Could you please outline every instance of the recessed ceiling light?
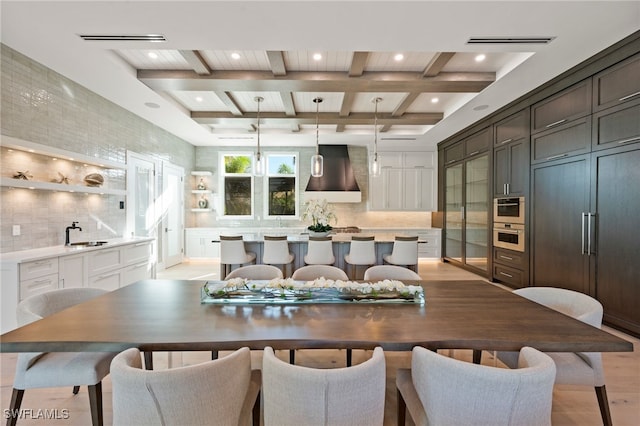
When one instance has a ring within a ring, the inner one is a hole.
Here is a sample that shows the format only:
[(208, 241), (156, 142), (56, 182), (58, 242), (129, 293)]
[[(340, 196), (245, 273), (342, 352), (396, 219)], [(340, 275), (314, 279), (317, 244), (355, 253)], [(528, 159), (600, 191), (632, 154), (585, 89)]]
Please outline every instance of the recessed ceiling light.
[(148, 57), (152, 59), (156, 59), (158, 58), (158, 54), (154, 52), (148, 52)]
[(395, 61), (402, 61), (404, 59), (404, 55), (401, 53), (399, 53), (395, 55), (394, 58)]
[(322, 55), (320, 53), (317, 53), (313, 54), (313, 59), (317, 61), (321, 60), (322, 59)]
[(143, 104), (150, 108), (156, 109), (161, 107), (160, 106), (156, 103), (152, 102), (147, 102)]
[(434, 104), (439, 102), (439, 98), (435, 97), (431, 98), (431, 103), (435, 103)]
[(198, 96), (194, 99), (198, 102), (202, 102), (203, 100), (204, 99), (200, 96)]
[(235, 60), (241, 59), (240, 58), (240, 54), (236, 52), (234, 52), (231, 54), (231, 58)]
[(480, 62), (486, 59), (486, 55), (484, 54), (479, 54), (475, 57), (475, 61), (478, 62)]

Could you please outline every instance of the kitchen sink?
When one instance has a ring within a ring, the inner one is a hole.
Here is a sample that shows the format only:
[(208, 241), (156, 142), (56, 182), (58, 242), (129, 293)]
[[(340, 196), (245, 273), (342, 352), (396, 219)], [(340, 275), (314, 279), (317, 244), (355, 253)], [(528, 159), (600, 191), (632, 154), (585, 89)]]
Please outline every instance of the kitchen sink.
[(85, 241), (83, 242), (78, 242), (70, 243), (69, 246), (74, 247), (92, 247), (101, 246), (107, 244), (107, 241)]

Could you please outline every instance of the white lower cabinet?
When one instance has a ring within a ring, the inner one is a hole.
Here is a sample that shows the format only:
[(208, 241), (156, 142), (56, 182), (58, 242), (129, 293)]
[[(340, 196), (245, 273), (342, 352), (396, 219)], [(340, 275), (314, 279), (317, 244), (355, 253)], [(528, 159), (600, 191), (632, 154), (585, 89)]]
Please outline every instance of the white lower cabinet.
[(441, 230), (433, 228), (434, 229), (422, 230), (417, 232), (420, 242), (418, 246), (418, 256), (421, 258), (441, 258)]
[(79, 255), (63, 256), (58, 259), (59, 267), (59, 288), (67, 288), (82, 287), (86, 284), (87, 270), (87, 258), (86, 254), (77, 254)]
[(185, 231), (185, 257), (190, 258), (220, 258), (220, 243), (212, 241), (219, 241), (220, 231), (203, 228), (187, 228)]

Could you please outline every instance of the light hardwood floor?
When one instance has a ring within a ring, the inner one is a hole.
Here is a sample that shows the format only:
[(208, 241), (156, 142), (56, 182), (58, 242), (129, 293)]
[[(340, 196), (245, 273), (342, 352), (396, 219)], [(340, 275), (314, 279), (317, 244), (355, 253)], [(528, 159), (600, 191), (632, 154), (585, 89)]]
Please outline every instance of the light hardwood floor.
[[(634, 353), (603, 353), (609, 403), (611, 408), (613, 423), (620, 426), (634, 426), (640, 424), (640, 340), (607, 327), (603, 328), (634, 343)], [(87, 425), (91, 424), (86, 386), (77, 395), (73, 395), (70, 388), (26, 390), (22, 407), (34, 416), (38, 415), (38, 409), (45, 409), (65, 419), (20, 419), (18, 425)], [(556, 426), (571, 425), (585, 426), (602, 424), (595, 394), (592, 388), (573, 386), (555, 386), (553, 400), (552, 424)], [(398, 368), (409, 368), (411, 354), (399, 352), (386, 352), (387, 381), (384, 425), (396, 425), (396, 406), (395, 373)], [(218, 262), (190, 262), (170, 268), (158, 274), (158, 278), (207, 279), (218, 279)], [(344, 351), (334, 350), (303, 350), (297, 352), (296, 363), (304, 366), (327, 368), (344, 366), (345, 356)], [(419, 268), (420, 275), (425, 279), (459, 280), (480, 278), (473, 274), (450, 265), (432, 261), (421, 261)], [(156, 369), (167, 368), (170, 358), (173, 365), (180, 364), (189, 365), (209, 360), (209, 352), (184, 352), (180, 353), (154, 353), (154, 365)], [(16, 354), (1, 354), (0, 389), (4, 421), (4, 410), (8, 408), (11, 393)], [(103, 383), (104, 418), (106, 426), (112, 424), (111, 382), (108, 376)], [(362, 362), (370, 356), (370, 351), (354, 351), (353, 363)], [(452, 355), (459, 359), (471, 362), (471, 351), (457, 350)], [(254, 368), (260, 368), (262, 356), (261, 351), (252, 351), (252, 363)], [(490, 352), (483, 352), (482, 363), (490, 366), (497, 365)], [(278, 355), (287, 360), (288, 353), (283, 351)]]

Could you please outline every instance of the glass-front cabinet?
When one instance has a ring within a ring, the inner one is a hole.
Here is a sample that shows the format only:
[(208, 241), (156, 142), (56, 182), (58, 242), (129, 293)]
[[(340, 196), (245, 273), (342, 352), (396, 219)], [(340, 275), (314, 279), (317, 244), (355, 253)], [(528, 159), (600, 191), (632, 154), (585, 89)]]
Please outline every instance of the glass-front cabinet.
[[(490, 130), (484, 130), (449, 148), (445, 148), (444, 181), (444, 256), (447, 260), (460, 263), (478, 270), (482, 274), (488, 273), (490, 223), (489, 174), (489, 161), (488, 148), (491, 135)], [(460, 144), (461, 150), (455, 146)]]

